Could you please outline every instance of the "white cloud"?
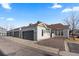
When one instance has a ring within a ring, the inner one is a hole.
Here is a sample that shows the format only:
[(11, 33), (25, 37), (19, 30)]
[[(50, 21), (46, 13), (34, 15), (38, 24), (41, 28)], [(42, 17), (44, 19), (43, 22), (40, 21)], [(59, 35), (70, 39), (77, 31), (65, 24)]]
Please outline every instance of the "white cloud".
[(10, 3), (0, 3), (3, 8), (6, 9), (10, 10), (11, 8)]
[(62, 12), (68, 12), (75, 11), (79, 11), (79, 6), (75, 6), (77, 7), (67, 8), (63, 9)]
[(73, 7), (73, 11), (79, 11), (79, 6), (75, 7)]
[(64, 12), (69, 12), (73, 10), (71, 8), (67, 8), (61, 11)]
[(8, 18), (5, 20), (10, 21), (14, 21), (14, 18)]
[(55, 3), (52, 7), (53, 8), (61, 8), (63, 7), (59, 4)]

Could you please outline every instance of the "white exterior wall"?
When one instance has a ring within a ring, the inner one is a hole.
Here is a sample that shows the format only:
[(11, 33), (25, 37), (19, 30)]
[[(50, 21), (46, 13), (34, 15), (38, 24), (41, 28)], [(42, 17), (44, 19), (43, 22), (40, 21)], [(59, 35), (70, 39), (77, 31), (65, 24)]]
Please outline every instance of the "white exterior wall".
[(50, 38), (50, 33), (44, 33), (43, 37), (42, 35), (42, 30), (46, 30), (46, 28), (38, 26), (37, 27), (37, 41), (45, 39)]
[(64, 34), (63, 36), (69, 38), (69, 29), (65, 29), (63, 30)]
[[(69, 38), (69, 29), (61, 29), (63, 30), (58, 30), (56, 31), (57, 33), (57, 35), (55, 35), (55, 30), (54, 29), (54, 33), (52, 33), (52, 39), (54, 37), (65, 37)], [(61, 32), (62, 31), (63, 31), (63, 36), (62, 35), (60, 35), (59, 35), (59, 31), (60, 31), (60, 33), (61, 34)]]
[(7, 32), (5, 29), (1, 28), (0, 29), (0, 36), (6, 36)]
[(56, 36), (53, 32), (52, 34), (52, 38)]

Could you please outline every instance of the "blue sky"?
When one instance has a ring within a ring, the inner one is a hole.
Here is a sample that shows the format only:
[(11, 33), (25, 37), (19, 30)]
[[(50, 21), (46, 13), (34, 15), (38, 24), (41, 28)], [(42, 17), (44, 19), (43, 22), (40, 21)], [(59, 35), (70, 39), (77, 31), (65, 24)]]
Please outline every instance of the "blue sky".
[(78, 14), (79, 12), (79, 3), (2, 3), (4, 4), (0, 4), (0, 26), (4, 27), (8, 27), (7, 28), (11, 26), (16, 27), (28, 25), (30, 23), (34, 23), (38, 21), (41, 21), (48, 24), (59, 23), (63, 23), (65, 18), (70, 15), (72, 11), (73, 11)]

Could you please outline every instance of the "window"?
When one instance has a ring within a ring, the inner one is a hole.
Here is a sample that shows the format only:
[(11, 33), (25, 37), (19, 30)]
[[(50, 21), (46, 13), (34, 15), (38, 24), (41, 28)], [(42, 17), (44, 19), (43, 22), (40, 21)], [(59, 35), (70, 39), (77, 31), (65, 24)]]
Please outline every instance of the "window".
[(43, 29), (42, 31), (42, 37), (44, 34)]
[(52, 33), (54, 33), (54, 30), (52, 30)]
[(60, 33), (60, 29), (58, 32), (59, 37), (61, 34)]
[(55, 30), (55, 35), (57, 35), (57, 30)]
[(61, 31), (61, 35), (63, 36), (63, 31)]

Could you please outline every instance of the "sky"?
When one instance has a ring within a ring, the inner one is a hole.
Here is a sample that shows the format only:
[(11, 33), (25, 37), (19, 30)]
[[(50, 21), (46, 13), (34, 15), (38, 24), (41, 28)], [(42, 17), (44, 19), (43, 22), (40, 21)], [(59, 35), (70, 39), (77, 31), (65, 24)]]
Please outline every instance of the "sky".
[(71, 15), (72, 11), (78, 14), (79, 12), (79, 3), (0, 3), (0, 25), (1, 27), (10, 28), (10, 27), (13, 28), (24, 26), (26, 26), (30, 23), (37, 23), (35, 22), (40, 21), (44, 23), (51, 24), (60, 23), (64, 23), (64, 19), (70, 15)]

